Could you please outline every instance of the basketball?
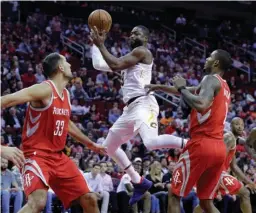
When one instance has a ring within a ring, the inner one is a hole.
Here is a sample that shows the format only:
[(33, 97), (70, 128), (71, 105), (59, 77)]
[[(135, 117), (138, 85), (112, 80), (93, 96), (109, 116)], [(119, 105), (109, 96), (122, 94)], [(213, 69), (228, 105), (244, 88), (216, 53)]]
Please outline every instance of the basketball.
[(104, 30), (107, 32), (109, 32), (110, 29), (112, 24), (112, 19), (110, 15), (107, 11), (101, 9), (97, 9), (90, 14), (88, 18), (88, 24), (91, 30), (95, 25), (99, 31), (100, 32), (102, 32)]

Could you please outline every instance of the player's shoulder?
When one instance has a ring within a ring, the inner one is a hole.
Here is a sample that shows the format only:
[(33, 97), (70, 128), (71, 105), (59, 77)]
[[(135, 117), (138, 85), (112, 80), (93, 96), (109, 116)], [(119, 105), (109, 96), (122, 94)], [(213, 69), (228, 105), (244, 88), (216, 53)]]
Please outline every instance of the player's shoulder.
[(132, 52), (133, 54), (138, 55), (144, 55), (144, 56), (148, 55), (152, 55), (151, 51), (147, 48), (144, 46), (141, 46), (134, 48)]
[(221, 83), (219, 79), (214, 75), (205, 75), (201, 82), (201, 85), (205, 85), (210, 86), (216, 89), (219, 89), (221, 87)]
[(50, 85), (47, 81), (44, 81), (44, 82), (32, 85), (33, 86), (29, 87), (29, 89), (39, 91), (51, 92), (52, 91), (52, 87)]

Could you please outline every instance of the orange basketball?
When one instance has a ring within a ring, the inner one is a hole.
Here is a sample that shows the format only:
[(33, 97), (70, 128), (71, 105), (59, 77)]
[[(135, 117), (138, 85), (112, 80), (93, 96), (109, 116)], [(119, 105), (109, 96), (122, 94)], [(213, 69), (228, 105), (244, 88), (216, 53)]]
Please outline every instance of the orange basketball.
[(95, 25), (99, 31), (100, 32), (104, 30), (107, 32), (109, 32), (110, 29), (112, 24), (112, 19), (110, 15), (107, 11), (101, 9), (97, 9), (90, 14), (88, 18), (88, 24), (91, 30)]

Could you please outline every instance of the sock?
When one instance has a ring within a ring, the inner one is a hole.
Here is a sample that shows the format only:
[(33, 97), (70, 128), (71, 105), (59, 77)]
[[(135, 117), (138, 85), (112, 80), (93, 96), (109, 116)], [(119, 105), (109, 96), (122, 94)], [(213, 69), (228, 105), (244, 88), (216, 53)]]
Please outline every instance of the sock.
[(132, 182), (136, 184), (136, 183), (140, 183), (141, 181), (141, 176), (137, 173), (139, 172), (135, 171), (134, 167), (131, 165), (125, 170), (127, 174), (131, 177)]

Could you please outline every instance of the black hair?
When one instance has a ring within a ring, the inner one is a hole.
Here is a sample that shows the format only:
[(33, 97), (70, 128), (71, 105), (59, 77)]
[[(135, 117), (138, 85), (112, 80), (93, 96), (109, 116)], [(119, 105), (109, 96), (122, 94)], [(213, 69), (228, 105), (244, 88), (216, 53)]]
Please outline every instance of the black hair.
[(221, 49), (217, 49), (216, 51), (215, 58), (217, 60), (219, 60), (219, 65), (220, 69), (224, 71), (228, 70), (231, 66), (233, 61), (232, 60), (231, 55), (226, 51)]
[(57, 53), (52, 53), (48, 55), (44, 58), (43, 63), (43, 72), (46, 77), (51, 77), (56, 73), (59, 63), (60, 59), (61, 61), (61, 56)]
[(147, 38), (149, 38), (150, 33), (148, 28), (142, 25), (140, 25), (136, 27), (139, 28), (143, 31), (144, 36)]

